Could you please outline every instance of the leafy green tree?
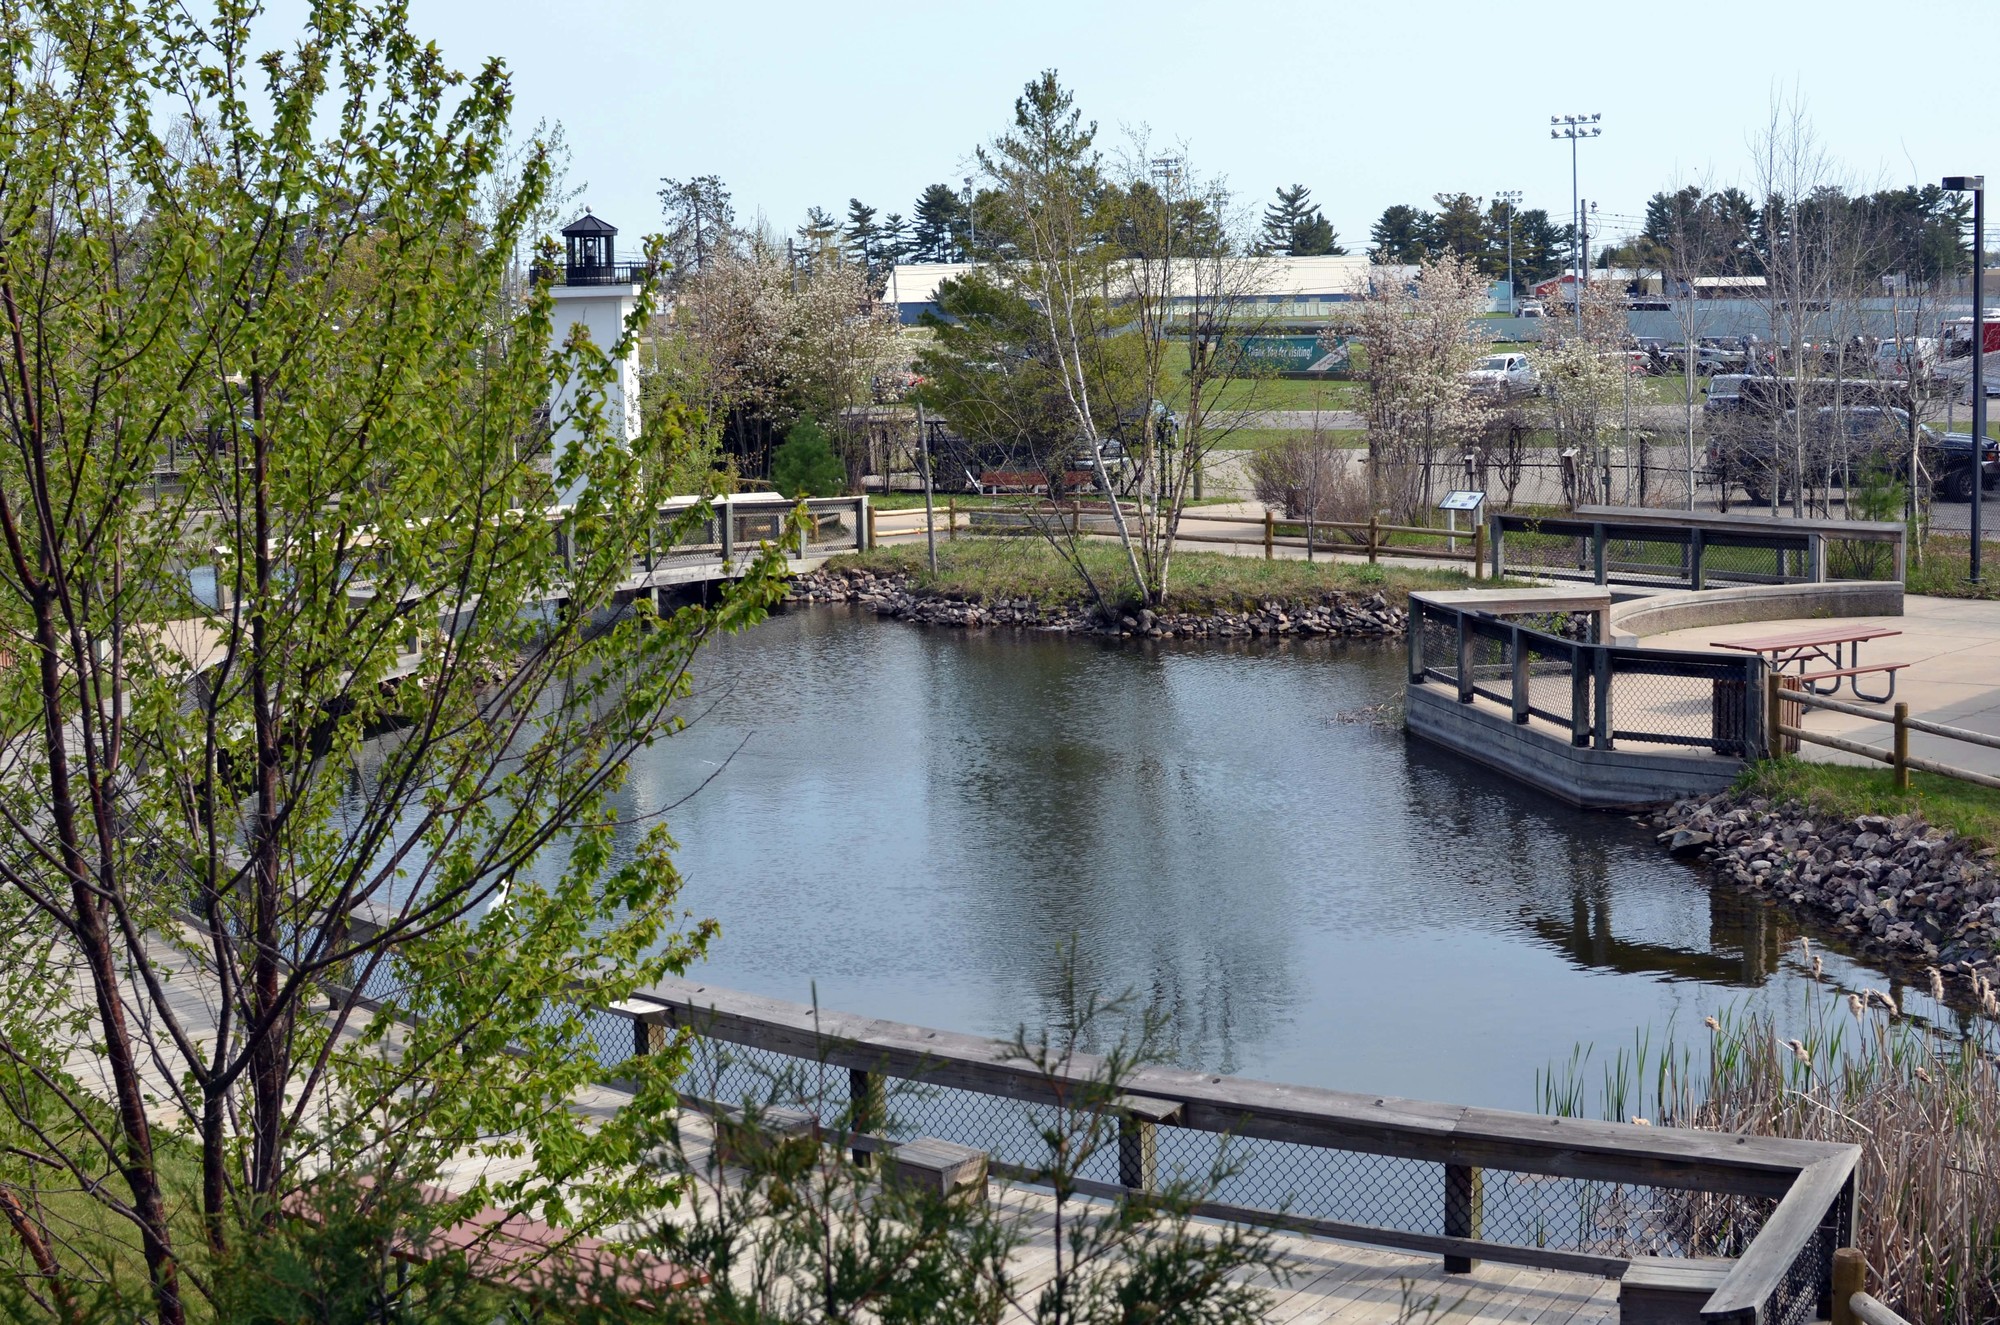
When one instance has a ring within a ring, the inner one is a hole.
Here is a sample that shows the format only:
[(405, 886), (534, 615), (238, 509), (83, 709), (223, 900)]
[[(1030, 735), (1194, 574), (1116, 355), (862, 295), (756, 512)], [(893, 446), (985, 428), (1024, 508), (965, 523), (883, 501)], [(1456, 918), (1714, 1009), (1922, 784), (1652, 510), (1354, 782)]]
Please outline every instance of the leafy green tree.
[[(694, 959), (712, 928), (679, 928), (669, 839), (657, 827), (626, 840), (616, 794), (632, 751), (671, 732), (701, 643), (755, 622), (782, 591), (780, 562), (760, 561), (714, 605), (656, 620), (649, 604), (622, 606), (633, 549), (656, 537), (678, 437), (655, 420), (630, 444), (608, 398), (655, 299), (650, 285), (613, 345), (559, 324), (545, 283), (509, 300), (507, 270), (549, 183), (546, 156), (530, 150), (510, 187), (491, 189), (512, 95), (503, 66), (460, 77), (405, 26), (402, 6), (319, 3), (295, 48), (259, 55), (248, 0), (221, 0), (196, 24), (177, 0), (75, 0), (0, 10), (8, 187), (0, 192), (0, 335), (9, 345), (0, 436), (0, 723), (11, 759), (0, 802), (10, 828), (0, 852), (0, 1109), (12, 1123), (0, 1189), (70, 1175), (64, 1198), (90, 1208), (143, 1269), (151, 1321), (226, 1316), (214, 1272), (268, 1233), (308, 1173), (374, 1172), (386, 1182), (433, 1183), (457, 1160), (506, 1155), (526, 1162), (437, 1204), (440, 1222), (490, 1203), (590, 1231), (659, 1207), (672, 1182), (633, 1162), (646, 1115), (672, 1106), (676, 1052), (633, 1064), (640, 1108), (589, 1123), (563, 1106), (599, 1073), (586, 1007), (614, 1002)], [(83, 1284), (111, 1278), (115, 1254), (79, 1244), (62, 1270)], [(63, 1072), (85, 1044), (103, 1072), (89, 1091)]]
[(777, 491), (794, 498), (837, 495), (845, 489), (847, 478), (845, 467), (834, 453), (827, 432), (809, 416), (799, 419), (787, 432), (786, 439), (772, 455), (772, 483)]

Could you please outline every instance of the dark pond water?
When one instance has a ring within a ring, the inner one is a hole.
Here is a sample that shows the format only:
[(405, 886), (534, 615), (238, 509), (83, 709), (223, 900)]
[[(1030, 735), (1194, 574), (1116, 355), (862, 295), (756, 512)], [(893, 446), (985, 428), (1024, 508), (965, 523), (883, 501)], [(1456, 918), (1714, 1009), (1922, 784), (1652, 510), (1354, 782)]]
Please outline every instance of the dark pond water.
[[(1010, 632), (971, 633), (888, 624), (835, 607), (785, 613), (706, 656), (689, 731), (642, 754), (625, 795), (628, 811), (670, 811), (689, 908), (723, 927), (701, 978), (770, 995), (915, 1022), (995, 1035), (1054, 1017), (1063, 995), (1062, 945), (1072, 941), (1081, 982), (1106, 994), (1128, 989), (1173, 1017), (1173, 1055), (1186, 1066), (1344, 1088), (1519, 1108), (1533, 1107), (1535, 1070), (1590, 1042), (1606, 1057), (1644, 1028), (1702, 1039), (1701, 1017), (1727, 1006), (1767, 1005), (1797, 1017), (1810, 994), (1790, 928), (1758, 903), (1710, 891), (1625, 817), (1572, 812), (1411, 740), (1367, 711), (1401, 695), (1400, 645), (1131, 647)], [(1828, 975), (1848, 987), (1884, 981), (1833, 957)]]

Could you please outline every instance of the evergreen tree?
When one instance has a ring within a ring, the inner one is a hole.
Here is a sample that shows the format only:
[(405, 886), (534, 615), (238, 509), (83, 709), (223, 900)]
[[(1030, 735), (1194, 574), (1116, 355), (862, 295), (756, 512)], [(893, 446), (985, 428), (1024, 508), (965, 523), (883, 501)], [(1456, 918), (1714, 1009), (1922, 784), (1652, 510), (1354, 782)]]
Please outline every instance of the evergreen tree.
[(735, 235), (732, 196), (718, 176), (708, 175), (681, 180), (662, 178), (659, 194), (665, 219), (668, 254), (678, 274), (699, 270), (715, 253), (730, 248)]
[(913, 232), (911, 238), (910, 255), (919, 261), (936, 262), (951, 261), (962, 253), (958, 238), (963, 233), (966, 211), (963, 198), (947, 184), (935, 183), (926, 188), (915, 203)]
[(1461, 259), (1475, 264), (1483, 271), (1487, 270), (1486, 258), (1489, 247), (1489, 237), (1485, 220), (1479, 209), (1479, 199), (1461, 192), (1454, 194), (1439, 193), (1433, 197), (1439, 211), (1432, 217), (1427, 246), (1431, 252), (1448, 252)]
[(876, 251), (880, 238), (880, 229), (875, 220), (877, 209), (864, 204), (857, 198), (851, 198), (848, 205), (847, 220), (843, 235), (845, 252), (850, 259), (865, 268), (872, 269), (876, 260)]
[(1545, 209), (1536, 208), (1518, 212), (1515, 216), (1515, 268), (1517, 285), (1525, 288), (1559, 274), (1563, 268), (1570, 240), (1569, 227), (1553, 225)]
[(879, 260), (885, 266), (891, 266), (906, 259), (909, 255), (910, 243), (910, 225), (900, 213), (892, 212), (885, 216), (880, 227), (878, 243)]
[(792, 498), (839, 495), (846, 485), (846, 469), (834, 453), (826, 431), (810, 415), (799, 419), (787, 432), (785, 442), (773, 453), (771, 474), (773, 486), (781, 493)]
[(809, 208), (806, 219), (797, 229), (796, 233), (805, 251), (804, 257), (809, 261), (817, 255), (836, 248), (840, 232), (840, 225), (837, 219), (823, 208), (815, 206)]
[(1290, 256), (1342, 256), (1347, 251), (1338, 245), (1336, 233), (1317, 205), (1311, 202), (1309, 189), (1300, 183), (1276, 190), (1276, 200), (1266, 207), (1256, 250), (1261, 255), (1283, 254)]
[(1410, 264), (1421, 262), (1434, 245), (1436, 218), (1429, 213), (1401, 204), (1395, 204), (1386, 208), (1371, 229), (1371, 255), (1379, 261)]

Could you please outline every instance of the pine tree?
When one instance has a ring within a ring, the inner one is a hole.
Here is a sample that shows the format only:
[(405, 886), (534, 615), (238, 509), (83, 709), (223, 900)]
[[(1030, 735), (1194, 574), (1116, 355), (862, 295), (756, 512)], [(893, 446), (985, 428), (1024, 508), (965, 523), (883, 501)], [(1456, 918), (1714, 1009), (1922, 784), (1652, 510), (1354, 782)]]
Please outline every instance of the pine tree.
[(880, 231), (875, 221), (877, 209), (864, 204), (857, 198), (851, 198), (848, 205), (847, 222), (844, 233), (844, 249), (850, 259), (863, 266), (872, 269), (877, 258), (876, 249), (879, 243)]
[(1386, 208), (1371, 229), (1371, 255), (1379, 261), (1408, 264), (1420, 262), (1436, 245), (1436, 218), (1429, 213), (1401, 204), (1395, 204)]
[(1289, 252), (1291, 256), (1303, 257), (1318, 256), (1346, 256), (1347, 250), (1339, 244), (1337, 233), (1316, 205), (1294, 225)]
[(805, 221), (798, 227), (796, 233), (805, 251), (805, 256), (808, 260), (817, 255), (835, 247), (840, 233), (839, 221), (823, 208), (814, 206), (809, 208)]
[(963, 199), (946, 183), (934, 183), (926, 188), (916, 201), (914, 208), (914, 225), (910, 248), (911, 256), (922, 261), (947, 263), (959, 255), (958, 236), (963, 232), (966, 213)]
[(1313, 209), (1309, 203), (1310, 192), (1306, 185), (1294, 184), (1290, 188), (1278, 187), (1275, 200), (1265, 208), (1257, 249), (1260, 254), (1291, 254), (1299, 225)]

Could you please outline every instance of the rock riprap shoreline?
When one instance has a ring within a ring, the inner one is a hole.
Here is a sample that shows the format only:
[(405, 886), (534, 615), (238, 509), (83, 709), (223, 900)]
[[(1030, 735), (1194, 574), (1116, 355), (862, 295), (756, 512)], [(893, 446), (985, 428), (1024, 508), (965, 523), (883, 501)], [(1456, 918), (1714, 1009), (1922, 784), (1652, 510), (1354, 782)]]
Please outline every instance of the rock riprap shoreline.
[(1310, 602), (1265, 601), (1251, 610), (1190, 613), (1135, 611), (1106, 622), (1091, 608), (1070, 604), (1047, 605), (1029, 597), (997, 597), (980, 600), (922, 589), (901, 573), (881, 574), (854, 567), (815, 571), (793, 579), (790, 596), (794, 602), (859, 604), (885, 616), (919, 623), (963, 627), (1012, 626), (1060, 632), (1170, 638), (1333, 637), (1385, 638), (1403, 635), (1408, 613), (1390, 604), (1382, 594), (1327, 593)]
[(1677, 856), (1705, 860), (1718, 878), (1773, 898), (1849, 936), (1855, 948), (1871, 955), (1934, 968), (1991, 1015), (2000, 1013), (1991, 982), (2000, 977), (2000, 879), (1995, 849), (1978, 847), (1916, 815), (1836, 817), (1797, 802), (1776, 802), (1760, 796), (1727, 793), (1679, 801), (1655, 818), (1660, 842)]

